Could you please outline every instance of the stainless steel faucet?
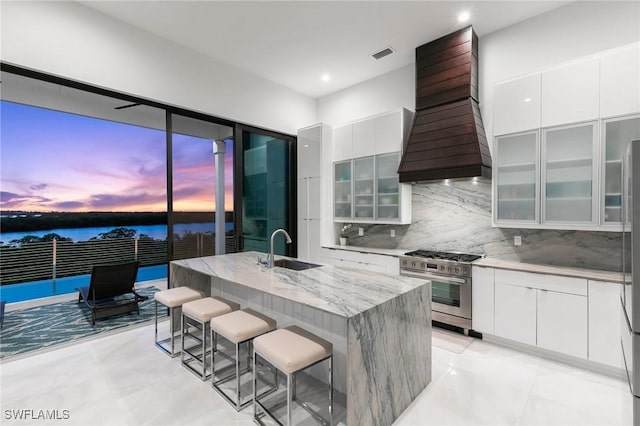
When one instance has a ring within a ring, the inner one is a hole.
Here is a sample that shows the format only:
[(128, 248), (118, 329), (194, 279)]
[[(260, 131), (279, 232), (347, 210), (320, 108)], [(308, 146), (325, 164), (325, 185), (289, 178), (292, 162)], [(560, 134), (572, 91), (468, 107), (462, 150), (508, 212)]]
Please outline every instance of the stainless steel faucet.
[(292, 243), (292, 239), (285, 229), (279, 228), (274, 231), (271, 235), (270, 244), (270, 250), (267, 259), (266, 266), (271, 269), (274, 265), (274, 237), (279, 233), (283, 233), (286, 239), (286, 243), (288, 244)]

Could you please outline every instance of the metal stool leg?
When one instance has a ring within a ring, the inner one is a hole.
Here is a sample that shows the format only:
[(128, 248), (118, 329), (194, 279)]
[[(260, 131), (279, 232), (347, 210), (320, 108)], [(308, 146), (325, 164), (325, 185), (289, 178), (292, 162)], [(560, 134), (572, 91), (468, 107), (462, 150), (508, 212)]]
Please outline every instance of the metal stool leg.
[(292, 412), (293, 396), (292, 392), (293, 390), (292, 388), (293, 374), (287, 374), (287, 425), (290, 426), (292, 425)]

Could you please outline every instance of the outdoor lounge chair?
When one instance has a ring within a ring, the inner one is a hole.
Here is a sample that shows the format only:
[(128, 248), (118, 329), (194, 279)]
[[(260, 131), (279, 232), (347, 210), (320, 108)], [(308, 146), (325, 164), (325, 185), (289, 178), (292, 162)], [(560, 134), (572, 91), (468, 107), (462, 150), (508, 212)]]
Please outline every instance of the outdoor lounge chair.
[(139, 312), (138, 302), (148, 299), (136, 293), (134, 286), (140, 262), (134, 262), (118, 263), (93, 266), (90, 286), (77, 288), (79, 292), (78, 302), (84, 301), (91, 310), (92, 314), (92, 326), (97, 319), (135, 311)]
[(0, 329), (1, 329), (3, 325), (5, 309), (6, 301), (0, 301)]

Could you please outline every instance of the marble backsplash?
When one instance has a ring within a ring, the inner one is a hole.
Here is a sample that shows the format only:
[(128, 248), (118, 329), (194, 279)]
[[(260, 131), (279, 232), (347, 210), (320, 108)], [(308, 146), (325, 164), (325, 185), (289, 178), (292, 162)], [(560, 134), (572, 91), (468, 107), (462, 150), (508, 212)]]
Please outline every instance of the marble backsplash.
[[(349, 245), (382, 248), (396, 248), (410, 250), (420, 248), (483, 254), (487, 257), (538, 264), (615, 271), (621, 271), (621, 252), (622, 242), (620, 233), (593, 231), (569, 231), (530, 229), (496, 228), (491, 226), (491, 180), (481, 179), (476, 182), (469, 180), (441, 183), (415, 184), (412, 188), (412, 225), (374, 225), (356, 224), (348, 231)], [(515, 235), (522, 236), (522, 245), (516, 247), (513, 243)], [(364, 228), (364, 236), (358, 236), (358, 228)], [(396, 232), (396, 237), (389, 237), (392, 229)], [(340, 231), (341, 224), (336, 224), (336, 232)]]

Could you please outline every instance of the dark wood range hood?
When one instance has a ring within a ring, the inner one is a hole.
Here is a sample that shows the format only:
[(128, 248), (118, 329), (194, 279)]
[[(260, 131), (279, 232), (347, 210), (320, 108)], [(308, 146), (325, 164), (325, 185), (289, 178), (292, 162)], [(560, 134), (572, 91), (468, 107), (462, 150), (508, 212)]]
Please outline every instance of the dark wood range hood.
[(400, 182), (414, 182), (475, 177), (480, 176), (491, 178), (491, 158), (478, 104), (478, 39), (472, 27), (468, 27), (416, 48), (416, 112), (412, 129), (398, 170)]

